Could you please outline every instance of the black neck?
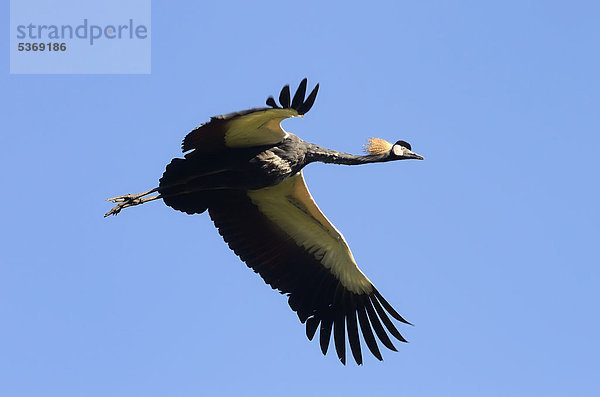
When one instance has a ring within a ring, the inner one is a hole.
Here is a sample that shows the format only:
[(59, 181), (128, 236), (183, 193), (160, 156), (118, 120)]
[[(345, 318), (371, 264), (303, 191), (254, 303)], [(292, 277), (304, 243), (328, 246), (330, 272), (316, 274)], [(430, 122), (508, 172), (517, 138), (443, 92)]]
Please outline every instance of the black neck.
[(306, 157), (307, 162), (318, 162), (349, 165), (356, 165), (380, 162), (384, 162), (393, 160), (388, 153), (377, 155), (354, 155), (324, 148), (310, 143)]

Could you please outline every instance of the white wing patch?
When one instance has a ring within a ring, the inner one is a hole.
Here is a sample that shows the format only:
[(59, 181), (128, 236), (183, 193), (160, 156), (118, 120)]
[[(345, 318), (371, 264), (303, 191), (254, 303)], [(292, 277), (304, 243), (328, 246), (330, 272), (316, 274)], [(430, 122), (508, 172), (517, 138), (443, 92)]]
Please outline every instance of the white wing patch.
[(230, 120), (227, 126), (227, 130), (224, 137), (226, 146), (233, 148), (251, 147), (279, 143), (286, 137), (287, 133), (281, 127), (280, 122), (287, 118), (298, 116), (298, 112), (294, 109), (269, 109), (252, 113)]
[(278, 185), (257, 190), (251, 190), (246, 193), (261, 212), (276, 224), (296, 242), (296, 244), (304, 248), (325, 266), (349, 290), (358, 294), (371, 293), (373, 288), (371, 283), (358, 267), (344, 238), (341, 234), (329, 221), (319, 209), (308, 191), (301, 171)]
[(288, 162), (284, 160), (272, 151), (270, 150), (266, 150), (256, 156), (263, 164), (261, 168), (263, 168), (266, 172), (275, 171), (279, 173), (291, 174), (292, 170)]

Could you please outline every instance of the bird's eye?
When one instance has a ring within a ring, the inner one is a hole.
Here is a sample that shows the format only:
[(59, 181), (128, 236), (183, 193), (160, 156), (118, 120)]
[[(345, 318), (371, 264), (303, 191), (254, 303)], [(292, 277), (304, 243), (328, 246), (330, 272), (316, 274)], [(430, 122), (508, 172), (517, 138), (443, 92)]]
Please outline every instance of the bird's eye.
[(412, 150), (411, 146), (408, 142), (401, 140), (399, 140), (394, 144), (402, 146), (410, 150)]

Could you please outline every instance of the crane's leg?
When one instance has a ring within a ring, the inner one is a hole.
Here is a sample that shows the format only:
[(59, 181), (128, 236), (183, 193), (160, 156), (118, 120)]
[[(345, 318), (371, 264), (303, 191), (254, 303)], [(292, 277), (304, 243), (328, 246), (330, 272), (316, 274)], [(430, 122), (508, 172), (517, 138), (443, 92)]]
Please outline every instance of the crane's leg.
[(148, 191), (142, 193), (136, 194), (129, 194), (111, 198), (105, 200), (110, 201), (114, 203), (120, 203), (117, 205), (104, 215), (104, 217), (111, 215), (116, 215), (124, 208), (141, 204), (158, 199), (163, 197), (159, 194), (154, 196), (148, 197), (143, 197), (158, 191), (158, 188), (155, 188)]

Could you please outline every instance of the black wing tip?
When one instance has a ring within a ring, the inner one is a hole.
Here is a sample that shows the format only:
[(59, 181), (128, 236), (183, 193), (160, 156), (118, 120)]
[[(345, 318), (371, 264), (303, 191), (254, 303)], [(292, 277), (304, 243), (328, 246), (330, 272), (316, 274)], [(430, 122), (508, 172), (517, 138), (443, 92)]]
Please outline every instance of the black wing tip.
[(318, 82), (304, 102), (298, 106), (297, 110), (300, 115), (302, 115), (308, 112), (312, 107), (315, 101), (319, 88), (319, 84)]
[(402, 336), (388, 316), (385, 309), (382, 306), (379, 301), (374, 294), (368, 296), (369, 297), (374, 307), (376, 312), (383, 323), (390, 333), (398, 340), (402, 342), (406, 342), (406, 339)]
[[(346, 365), (347, 361), (346, 340), (350, 347), (350, 352), (357, 366), (363, 365), (363, 357), (359, 335), (373, 357), (379, 361), (383, 361), (383, 353), (378, 346), (378, 342), (382, 343), (386, 348), (395, 352), (399, 351), (390, 339), (386, 330), (399, 341), (405, 343), (409, 343), (395, 327), (390, 318), (412, 325), (401, 317), (381, 295), (375, 288), (372, 293), (358, 295), (351, 293), (346, 293), (342, 300), (341, 306), (336, 305), (329, 307), (326, 313), (312, 312), (307, 318), (302, 317), (306, 322), (306, 334), (309, 340), (313, 340), (318, 332), (318, 343), (323, 356), (331, 350), (332, 338), (338, 358), (342, 365)], [(344, 312), (331, 311), (335, 306), (342, 308)], [(338, 300), (336, 291), (335, 301)]]
[(358, 318), (364, 341), (368, 348), (372, 354), (374, 356), (381, 361), (383, 360), (382, 356), (373, 333), (372, 326), (369, 321), (367, 315), (364, 300), (357, 308)]
[(302, 80), (297, 89), (292, 100), (291, 107), (291, 108), (296, 109), (303, 103), (304, 103), (306, 91), (307, 82), (306, 78)]
[(276, 109), (279, 108), (279, 107), (276, 102), (273, 96), (269, 96), (266, 101), (266, 105), (270, 106), (271, 107)]
[(330, 344), (331, 334), (333, 326), (333, 318), (325, 318), (321, 320), (321, 325), (319, 331), (320, 335), (319, 336), (319, 341), (321, 350), (324, 356), (326, 355)]
[(374, 294), (381, 303), (383, 306), (392, 317), (401, 322), (408, 325), (414, 326), (415, 325), (411, 323), (403, 318), (383, 297), (376, 288), (373, 287), (373, 292)]
[(279, 96), (279, 101), (283, 109), (284, 108), (290, 108), (290, 92), (289, 85), (285, 85), (282, 89)]
[(311, 341), (312, 341), (319, 326), (320, 322), (317, 318), (313, 317), (310, 317), (306, 322), (306, 332), (307, 338)]
[(389, 350), (397, 352), (398, 351), (390, 339), (382, 325), (380, 320), (376, 313), (372, 303), (369, 297), (366, 297), (363, 301), (370, 322), (377, 336), (384, 346), (388, 348)]
[(311, 109), (315, 101), (319, 87), (318, 82), (309, 95), (305, 98), (307, 82), (307, 78), (304, 78), (300, 83), (295, 93), (293, 98), (291, 98), (289, 85), (285, 85), (280, 92), (279, 98), (280, 106), (278, 106), (274, 98), (271, 96), (266, 100), (266, 104), (272, 108), (295, 109), (299, 115), (304, 115)]

